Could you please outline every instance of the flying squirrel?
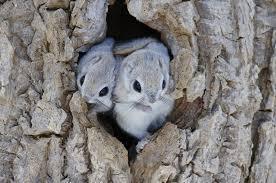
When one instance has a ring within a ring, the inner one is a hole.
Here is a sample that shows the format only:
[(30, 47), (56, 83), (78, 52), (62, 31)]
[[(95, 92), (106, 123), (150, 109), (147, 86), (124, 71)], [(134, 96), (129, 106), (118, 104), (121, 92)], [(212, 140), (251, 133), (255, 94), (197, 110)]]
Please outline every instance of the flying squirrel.
[(116, 84), (113, 93), (113, 102), (115, 103), (114, 110), (114, 115), (118, 124), (124, 131), (140, 140), (149, 135), (153, 131), (161, 127), (164, 123), (168, 114), (170, 113), (174, 105), (174, 101), (170, 94), (173, 89), (173, 81), (170, 76), (169, 65), (170, 60), (167, 48), (160, 42), (152, 38), (141, 38), (139, 39), (135, 39), (128, 42), (116, 44), (113, 49), (113, 52), (116, 58), (120, 59), (120, 65), (116, 79)]
[(77, 85), (82, 97), (89, 103), (93, 106), (92, 110), (95, 112), (105, 112), (110, 110), (113, 106), (113, 102), (111, 101), (111, 97), (112, 91), (115, 85), (116, 61), (112, 51), (114, 44), (114, 40), (111, 38), (107, 38), (102, 42), (90, 48), (90, 49), (80, 60), (78, 66), (77, 81)]

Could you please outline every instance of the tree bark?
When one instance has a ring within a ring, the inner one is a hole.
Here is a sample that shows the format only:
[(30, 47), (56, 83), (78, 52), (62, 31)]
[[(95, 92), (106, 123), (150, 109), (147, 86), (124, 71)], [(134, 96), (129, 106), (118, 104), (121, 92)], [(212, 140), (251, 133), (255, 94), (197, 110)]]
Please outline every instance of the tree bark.
[(108, 25), (105, 20), (109, 4), (115, 2), (104, 0), (0, 0), (0, 182), (155, 182), (251, 182), (276, 183), (276, 4), (276, 0), (200, 0), (196, 1), (168, 0), (126, 0), (129, 13), (139, 21), (160, 32), (163, 41), (169, 48), (172, 54), (171, 69), (175, 82), (175, 90), (173, 94), (176, 104), (167, 124), (157, 132), (153, 136), (133, 162), (128, 163), (128, 152), (121, 142), (106, 131), (94, 115), (89, 113), (89, 109), (76, 89), (75, 76), (79, 52), (104, 39)]

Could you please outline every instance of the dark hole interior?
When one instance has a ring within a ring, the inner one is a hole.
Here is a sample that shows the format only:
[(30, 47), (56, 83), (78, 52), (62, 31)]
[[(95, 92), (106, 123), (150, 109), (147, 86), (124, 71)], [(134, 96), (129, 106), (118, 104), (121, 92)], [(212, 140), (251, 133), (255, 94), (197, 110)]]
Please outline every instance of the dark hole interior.
[(115, 4), (109, 6), (107, 16), (107, 27), (108, 25), (107, 33), (107, 37), (112, 37), (116, 39), (114, 40), (127, 40), (135, 38), (146, 37), (154, 37), (158, 39), (160, 39), (160, 33), (157, 31), (136, 20), (136, 18), (130, 15), (127, 9), (127, 7), (124, 1), (125, 0), (116, 0)]

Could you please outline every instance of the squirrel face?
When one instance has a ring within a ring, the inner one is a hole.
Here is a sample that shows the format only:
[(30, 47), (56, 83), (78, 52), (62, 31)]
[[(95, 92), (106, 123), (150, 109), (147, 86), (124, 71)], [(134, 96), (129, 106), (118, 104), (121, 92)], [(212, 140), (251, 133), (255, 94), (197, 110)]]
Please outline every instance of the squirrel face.
[(79, 66), (79, 71), (77, 77), (77, 84), (80, 92), (83, 98), (89, 103), (93, 105), (93, 111), (98, 112), (104, 112), (110, 110), (114, 104), (111, 100), (111, 94), (114, 87), (115, 79), (115, 59), (113, 56), (111, 49), (113, 44), (113, 40), (108, 39), (102, 43), (91, 48), (91, 49), (81, 60)]
[(150, 110), (150, 106), (156, 102), (156, 101), (163, 100), (167, 92), (169, 84), (169, 72), (166, 58), (160, 56), (152, 52), (146, 52), (142, 50), (141, 51), (137, 51), (125, 58), (122, 63), (121, 70), (121, 74), (119, 77), (118, 85), (123, 83), (123, 88), (126, 90), (127, 96), (123, 97), (118, 96), (118, 89), (122, 91), (122, 86), (117, 87), (117, 92), (115, 91), (116, 102), (131, 102), (136, 103), (137, 107), (141, 107), (142, 110)]
[(112, 108), (111, 93), (114, 87), (114, 82), (115, 78), (114, 73), (114, 66), (110, 65), (107, 64), (103, 62), (104, 63), (97, 63), (91, 67), (90, 68), (87, 73), (84, 73), (78, 77), (78, 84), (80, 92), (83, 98), (89, 103), (94, 105), (92, 109), (96, 112), (104, 112), (109, 110)]

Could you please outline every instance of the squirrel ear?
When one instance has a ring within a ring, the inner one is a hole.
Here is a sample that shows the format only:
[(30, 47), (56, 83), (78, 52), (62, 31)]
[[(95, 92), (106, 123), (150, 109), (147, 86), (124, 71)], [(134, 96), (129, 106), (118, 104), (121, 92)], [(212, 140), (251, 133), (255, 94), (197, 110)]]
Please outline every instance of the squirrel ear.
[(170, 69), (169, 61), (167, 64), (166, 61), (161, 58), (158, 59), (159, 66), (163, 73), (169, 73), (169, 69), (170, 71), (169, 67)]
[(102, 57), (100, 56), (95, 56), (91, 58), (91, 64), (95, 65), (96, 64), (102, 60)]
[(87, 56), (83, 58), (82, 57), (79, 63), (78, 64), (78, 74), (82, 74), (80, 75), (86, 74), (93, 66), (94, 68), (94, 65), (98, 63), (102, 60), (103, 60), (101, 56)]
[(158, 59), (159, 65), (162, 70), (164, 69), (163, 62), (161, 59)]
[(128, 90), (130, 90), (130, 78), (132, 77), (130, 77), (133, 70), (134, 69), (133, 64), (132, 64), (128, 62), (123, 62), (121, 65), (118, 79), (122, 81), (123, 82), (119, 82), (118, 81), (117, 86), (124, 85), (124, 87)]
[(85, 74), (79, 75), (77, 79), (77, 84), (80, 91), (82, 87), (86, 76), (86, 72)]

